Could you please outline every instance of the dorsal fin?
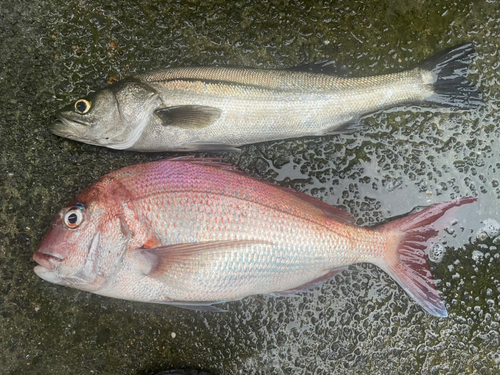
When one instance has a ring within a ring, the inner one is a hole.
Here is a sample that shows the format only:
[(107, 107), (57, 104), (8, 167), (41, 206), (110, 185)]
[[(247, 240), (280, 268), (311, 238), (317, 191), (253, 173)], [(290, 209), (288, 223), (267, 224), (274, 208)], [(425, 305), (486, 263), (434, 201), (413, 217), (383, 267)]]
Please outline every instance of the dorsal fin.
[[(306, 202), (313, 205), (323, 211), (326, 216), (340, 223), (349, 224), (354, 224), (356, 220), (351, 214), (340, 209), (336, 207), (330, 205), (318, 199), (292, 189), (273, 184), (272, 185), (285, 190), (289, 193)], [(269, 182), (264, 182), (269, 184)]]
[(256, 179), (260, 182), (274, 187), (283, 190), (301, 200), (310, 204), (323, 211), (326, 216), (341, 223), (350, 224), (355, 223), (355, 218), (349, 213), (328, 204), (318, 199), (290, 188), (284, 187), (277, 184), (262, 180), (256, 178), (247, 174), (239, 169), (238, 167), (228, 163), (222, 162), (221, 159), (215, 158), (197, 158), (189, 156), (182, 156), (167, 160), (174, 161), (187, 162), (222, 169), (233, 173), (237, 173), (243, 175), (248, 178)]
[(304, 72), (315, 73), (319, 73), (329, 75), (333, 75), (341, 77), (347, 76), (349, 72), (345, 66), (340, 66), (334, 61), (323, 60), (323, 61), (312, 62), (303, 64), (293, 67), (288, 68), (285, 70), (291, 71)]

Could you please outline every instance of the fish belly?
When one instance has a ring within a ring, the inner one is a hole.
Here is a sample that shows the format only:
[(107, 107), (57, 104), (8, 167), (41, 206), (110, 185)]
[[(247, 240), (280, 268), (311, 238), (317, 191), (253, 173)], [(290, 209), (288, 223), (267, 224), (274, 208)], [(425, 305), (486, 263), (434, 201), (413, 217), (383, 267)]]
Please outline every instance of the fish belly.
[[(250, 295), (280, 292), (298, 288), (327, 275), (334, 269), (354, 263), (373, 259), (380, 250), (381, 239), (374, 239), (373, 233), (351, 226), (339, 224), (325, 218), (304, 218), (282, 213), (280, 209), (259, 204), (240, 198), (206, 194), (188, 196), (184, 193), (171, 193), (160, 202), (153, 198), (144, 199), (140, 211), (146, 212), (153, 207), (158, 208), (148, 221), (148, 226), (152, 231), (152, 236), (161, 242), (159, 246), (174, 244), (191, 244), (230, 241), (235, 245), (231, 248), (215, 248), (186, 255), (153, 267), (154, 273), (143, 273), (144, 266), (138, 265), (137, 250), (123, 257), (123, 264), (118, 273), (99, 293), (113, 297), (151, 302), (186, 301), (204, 301), (211, 302), (236, 300)], [(238, 241), (247, 241), (240, 246)]]

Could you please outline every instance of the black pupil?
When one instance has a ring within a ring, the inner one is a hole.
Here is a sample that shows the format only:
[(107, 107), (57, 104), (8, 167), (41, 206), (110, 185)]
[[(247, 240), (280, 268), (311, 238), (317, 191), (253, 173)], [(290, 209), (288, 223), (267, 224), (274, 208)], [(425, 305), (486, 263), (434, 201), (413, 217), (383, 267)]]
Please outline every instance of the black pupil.
[(73, 213), (68, 216), (68, 222), (71, 224), (75, 224), (77, 221), (77, 215), (74, 213)]
[(87, 110), (87, 104), (83, 101), (81, 101), (76, 104), (76, 107), (78, 111), (83, 113), (84, 112)]

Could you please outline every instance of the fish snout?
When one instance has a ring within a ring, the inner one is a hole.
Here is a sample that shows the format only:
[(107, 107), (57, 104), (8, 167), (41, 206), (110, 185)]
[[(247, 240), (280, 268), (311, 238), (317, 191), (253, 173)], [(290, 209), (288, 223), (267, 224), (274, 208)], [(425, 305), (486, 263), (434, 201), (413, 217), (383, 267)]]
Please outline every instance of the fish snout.
[(63, 111), (55, 115), (57, 118), (55, 122), (51, 125), (49, 127), (52, 133), (59, 136), (69, 138), (77, 138), (81, 136), (85, 131), (93, 125), (86, 119), (82, 118), (75, 114), (74, 114), (69, 111)]
[(50, 131), (54, 134), (61, 137), (68, 138), (75, 138), (76, 136), (73, 127), (66, 123), (60, 120), (59, 120), (50, 125), (49, 127)]
[(38, 252), (35, 252), (33, 256), (33, 260), (37, 262), (40, 266), (50, 271), (55, 269), (57, 266), (63, 259), (53, 255), (37, 251)]

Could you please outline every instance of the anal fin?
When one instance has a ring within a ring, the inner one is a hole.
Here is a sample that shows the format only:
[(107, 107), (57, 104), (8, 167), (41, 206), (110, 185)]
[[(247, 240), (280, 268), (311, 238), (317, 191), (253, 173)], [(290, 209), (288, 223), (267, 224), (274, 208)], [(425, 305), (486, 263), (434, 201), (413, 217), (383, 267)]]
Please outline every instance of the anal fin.
[(201, 302), (195, 301), (151, 301), (149, 302), (173, 306), (176, 307), (196, 311), (220, 312), (227, 312), (228, 310), (219, 309), (211, 304), (224, 303), (225, 301), (208, 302), (200, 301)]
[(356, 132), (362, 129), (364, 127), (361, 123), (359, 118), (355, 118), (342, 124), (336, 127), (329, 129), (328, 129), (322, 134), (325, 135), (347, 134), (348, 134)]
[(265, 301), (256, 295), (251, 295), (250, 297), (264, 305), (266, 305)]
[(331, 278), (342, 271), (348, 267), (339, 267), (328, 271), (326, 274), (307, 283), (288, 290), (278, 292), (274, 292), (271, 294), (282, 296), (291, 296), (296, 294), (302, 291), (313, 288)]

